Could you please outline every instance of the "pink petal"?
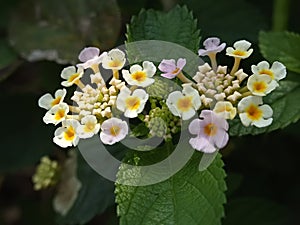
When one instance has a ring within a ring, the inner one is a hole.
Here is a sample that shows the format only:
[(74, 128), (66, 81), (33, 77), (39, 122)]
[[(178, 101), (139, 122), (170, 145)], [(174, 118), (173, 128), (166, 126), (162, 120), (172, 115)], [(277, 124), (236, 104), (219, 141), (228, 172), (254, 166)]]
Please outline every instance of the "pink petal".
[(175, 59), (165, 60), (166, 59), (162, 60), (158, 67), (160, 71), (167, 73), (172, 73), (176, 68), (175, 60), (173, 60)]
[(226, 131), (225, 131), (221, 129), (220, 128), (218, 132), (217, 132), (216, 136), (213, 137), (214, 144), (217, 148), (221, 149), (221, 148), (225, 147), (228, 142), (229, 138), (229, 136)]
[(201, 120), (199, 119), (195, 119), (189, 124), (189, 128), (188, 128), (190, 133), (193, 134), (198, 135), (200, 131)]
[(171, 79), (175, 78), (177, 75), (178, 74), (168, 73), (164, 73), (162, 74), (161, 75), (161, 76), (166, 78)]
[(179, 58), (177, 62), (177, 69), (178, 67), (181, 71), (183, 68), (186, 64), (186, 59), (182, 58)]
[(95, 58), (93, 57), (98, 57), (100, 53), (100, 50), (98, 48), (94, 47), (86, 47), (88, 48), (84, 48), (80, 53), (78, 57), (81, 62), (85, 62), (89, 60)]

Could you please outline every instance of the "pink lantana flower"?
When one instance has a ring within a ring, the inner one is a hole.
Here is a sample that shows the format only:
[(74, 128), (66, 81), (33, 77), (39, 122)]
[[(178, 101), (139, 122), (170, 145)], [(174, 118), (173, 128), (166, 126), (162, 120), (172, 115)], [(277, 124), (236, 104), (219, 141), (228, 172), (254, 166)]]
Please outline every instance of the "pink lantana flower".
[(77, 64), (77, 67), (80, 67), (84, 69), (91, 68), (95, 73), (99, 72), (99, 65), (102, 61), (104, 57), (108, 53), (104, 52), (100, 55), (100, 51), (98, 48), (94, 47), (87, 47), (82, 50), (79, 55), (78, 58), (82, 63)]
[(158, 67), (161, 72), (164, 72), (160, 75), (166, 78), (171, 79), (175, 78), (182, 70), (183, 68), (186, 64), (186, 59), (182, 58), (180, 58), (177, 60), (177, 64), (176, 61), (173, 59), (165, 60), (167, 59), (162, 60)]
[(212, 153), (219, 149), (224, 148), (227, 143), (229, 139), (229, 136), (227, 132), (229, 126), (226, 120), (210, 110), (202, 110), (202, 111), (199, 117), (203, 119), (195, 119), (190, 123), (189, 127), (189, 131), (191, 134), (198, 135), (194, 138), (191, 138), (189, 142), (193, 148), (199, 151), (206, 153)]
[(115, 143), (120, 141), (125, 138), (128, 133), (128, 126), (126, 122), (120, 119), (116, 118), (113, 117), (104, 121), (101, 126), (101, 130), (100, 137), (101, 141), (105, 144), (112, 145)]
[(203, 43), (205, 49), (199, 49), (198, 53), (200, 57), (201, 56), (204, 56), (212, 54), (215, 54), (222, 51), (226, 46), (226, 44), (224, 43), (220, 44), (220, 39), (216, 37), (210, 37), (212, 38), (207, 38)]

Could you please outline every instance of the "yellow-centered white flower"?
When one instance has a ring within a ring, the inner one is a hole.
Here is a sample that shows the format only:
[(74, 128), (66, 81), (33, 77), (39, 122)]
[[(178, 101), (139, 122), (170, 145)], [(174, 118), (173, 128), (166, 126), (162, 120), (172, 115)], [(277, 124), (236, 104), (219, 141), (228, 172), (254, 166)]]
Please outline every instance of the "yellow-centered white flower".
[(102, 123), (100, 137), (101, 141), (105, 144), (111, 145), (115, 143), (120, 141), (125, 138), (128, 133), (128, 126), (126, 122), (121, 120), (122, 119), (115, 118), (111, 118), (106, 120)]
[(138, 114), (142, 112), (147, 101), (149, 96), (143, 89), (137, 89), (132, 92), (127, 87), (123, 87), (117, 97), (116, 104), (117, 108), (121, 111), (124, 112), (124, 115), (129, 118), (133, 118), (138, 116)]
[(69, 111), (69, 106), (65, 103), (60, 103), (54, 106), (47, 112), (43, 118), (43, 121), (47, 124), (51, 124), (49, 123), (56, 125), (61, 122), (65, 120), (67, 115)]
[(243, 59), (247, 58), (252, 54), (253, 50), (254, 49), (249, 49), (251, 45), (251, 43), (245, 40), (242, 40), (235, 42), (233, 46), (235, 47), (234, 48), (230, 47), (226, 48), (226, 55), (234, 57)]
[(155, 66), (152, 62), (146, 61), (143, 62), (143, 67), (142, 67), (139, 65), (135, 65), (131, 66), (129, 71), (127, 70), (122, 70), (123, 77), (127, 83), (131, 85), (135, 85), (143, 87), (146, 87), (150, 85), (154, 82), (154, 79), (150, 77), (152, 77), (156, 72), (156, 68)]
[(272, 123), (273, 119), (271, 118), (273, 114), (273, 112), (272, 108), (268, 105), (261, 105), (263, 104), (262, 97), (258, 96), (250, 96), (243, 98), (238, 104), (238, 108), (239, 116), (243, 125), (246, 126), (253, 125), (260, 128), (260, 127), (264, 127), (268, 126)]
[(66, 89), (59, 89), (55, 92), (54, 99), (51, 94), (47, 93), (40, 97), (38, 101), (38, 103), (39, 107), (43, 108), (47, 110), (48, 110), (54, 106), (58, 104), (62, 103), (65, 97), (67, 92)]
[(81, 120), (81, 124), (77, 127), (76, 132), (80, 138), (84, 139), (89, 138), (90, 138), (99, 132), (100, 128), (100, 123), (98, 123), (97, 118), (93, 115), (85, 115)]
[(120, 70), (124, 65), (126, 61), (125, 54), (124, 52), (118, 49), (112, 49), (103, 57), (102, 64), (103, 68), (107, 69), (116, 70)]
[(230, 119), (232, 120), (236, 115), (237, 111), (235, 107), (233, 107), (232, 103), (228, 101), (221, 101), (217, 102), (213, 110), (216, 114), (224, 118), (225, 119)]
[(279, 86), (277, 82), (274, 80), (268, 75), (263, 75), (265, 74), (259, 75), (254, 74), (249, 77), (247, 83), (247, 87), (253, 95), (260, 96), (265, 96)]
[(256, 65), (252, 65), (251, 68), (252, 72), (257, 75), (267, 75), (269, 76), (274, 80), (278, 81), (286, 77), (286, 67), (281, 63), (277, 61), (274, 62), (270, 68), (269, 62), (263, 61)]
[(195, 115), (196, 110), (200, 109), (201, 103), (201, 102), (199, 94), (191, 85), (193, 84), (189, 83), (187, 84), (182, 84), (183, 88), (182, 92), (178, 91), (175, 91), (169, 94), (166, 103), (169, 109), (172, 113), (173, 115), (181, 117), (183, 120), (187, 120), (191, 118)]
[(67, 119), (62, 122), (62, 127), (57, 128), (54, 134), (53, 142), (63, 148), (69, 147), (73, 145), (74, 146), (76, 146), (78, 144), (79, 140), (79, 138), (76, 132), (77, 127), (80, 125), (78, 121), (73, 119)]
[(65, 68), (64, 68), (61, 73), (61, 77), (66, 80), (62, 82), (61, 81), (62, 86), (69, 87), (73, 85), (74, 84), (78, 84), (80, 80), (80, 79), (83, 75), (83, 69), (81, 68), (76, 69), (76, 67), (74, 66), (70, 66)]

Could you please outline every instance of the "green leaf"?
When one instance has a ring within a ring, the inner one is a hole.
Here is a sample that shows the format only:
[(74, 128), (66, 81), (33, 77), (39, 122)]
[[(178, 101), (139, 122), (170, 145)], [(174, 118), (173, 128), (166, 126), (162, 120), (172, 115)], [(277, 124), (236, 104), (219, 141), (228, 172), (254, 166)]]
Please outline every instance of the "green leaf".
[(86, 162), (83, 158), (81, 154), (78, 154), (78, 164), (77, 175), (82, 185), (77, 198), (74, 204), (65, 217), (58, 216), (56, 221), (60, 224), (84, 224), (93, 218), (96, 214), (100, 214), (104, 212), (108, 207), (114, 204), (114, 183), (105, 179), (95, 172)]
[(60, 63), (76, 63), (79, 51), (87, 45), (91, 45), (101, 47), (101, 49), (107, 49), (113, 46), (118, 38), (121, 22), (118, 6), (115, 0), (105, 1), (107, 0), (77, 0), (79, 1), (67, 0), (62, 1), (58, 0), (49, 1), (47, 0), (30, 0), (25, 2), (21, 1), (19, 6), (13, 15), (9, 31), (9, 37), (12, 44), (19, 53), (25, 58), (30, 61), (43, 60), (51, 60)]
[(138, 16), (133, 17), (130, 24), (127, 28), (127, 41), (130, 42), (145, 40), (159, 40), (171, 42), (176, 43), (180, 45), (189, 49), (194, 52), (198, 51), (200, 39), (199, 34), (200, 32), (197, 28), (197, 21), (193, 17), (192, 13), (188, 11), (187, 7), (180, 7), (178, 6), (173, 9), (167, 13), (164, 13), (157, 11), (151, 9), (146, 11), (144, 10), (141, 11)]
[(266, 97), (264, 99), (264, 104), (267, 104), (271, 106), (273, 110), (273, 121), (271, 125), (267, 127), (262, 128), (258, 128), (254, 126), (245, 127), (241, 123), (238, 117), (233, 120), (229, 122), (230, 126), (229, 132), (231, 136), (240, 136), (250, 134), (255, 135), (263, 133), (272, 131), (278, 129), (283, 128), (294, 122), (297, 122), (300, 118), (300, 106), (299, 102), (300, 94), (300, 83), (296, 82), (288, 81), (281, 81), (278, 88)]
[(257, 42), (257, 35), (260, 30), (268, 28), (266, 21), (265, 13), (260, 11), (256, 5), (244, 0), (216, 0), (212, 1), (198, 0), (180, 0), (179, 2), (188, 6), (188, 8), (192, 9), (195, 15), (199, 22), (199, 26), (200, 26), (203, 33), (203, 37), (207, 37), (216, 36), (220, 37), (222, 41), (228, 42), (228, 44), (240, 39), (246, 38), (252, 42)]
[(260, 32), (259, 37), (259, 45), (261, 52), (266, 59), (272, 62), (275, 61), (279, 61), (283, 63), (288, 69), (295, 72), (300, 73), (300, 35), (295, 33), (287, 32)]
[(235, 199), (229, 202), (226, 207), (226, 216), (222, 225), (281, 225), (292, 224), (290, 217), (290, 213), (288, 213), (287, 209), (279, 204), (263, 199), (251, 197), (245, 198), (241, 198)]
[[(221, 224), (221, 219), (224, 215), (223, 210), (223, 205), (226, 201), (224, 193), (226, 189), (226, 185), (224, 181), (225, 173), (222, 168), (223, 163), (219, 154), (208, 169), (200, 172), (198, 168), (202, 153), (196, 152), (184, 168), (170, 178), (162, 182), (146, 186), (129, 186), (118, 184), (116, 186), (116, 200), (118, 204), (118, 213), (120, 217), (120, 225), (167, 225), (180, 224), (197, 225), (201, 224), (210, 225), (216, 225)], [(131, 172), (133, 171), (127, 171), (124, 163), (119, 170), (117, 182), (138, 175)], [(140, 155), (139, 164), (151, 161), (155, 158), (152, 154), (144, 157)], [(156, 152), (156, 159), (167, 150), (162, 148)], [(186, 148), (181, 149), (186, 151)]]

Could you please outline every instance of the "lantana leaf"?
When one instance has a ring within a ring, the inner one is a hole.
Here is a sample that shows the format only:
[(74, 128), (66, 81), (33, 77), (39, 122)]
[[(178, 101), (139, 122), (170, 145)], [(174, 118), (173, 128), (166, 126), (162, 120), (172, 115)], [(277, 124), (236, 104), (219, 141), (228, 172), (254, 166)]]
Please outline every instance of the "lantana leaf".
[(265, 58), (271, 61), (279, 61), (285, 65), (289, 70), (295, 72), (300, 73), (300, 35), (295, 33), (289, 32), (260, 32), (259, 37), (259, 45), (261, 52)]

